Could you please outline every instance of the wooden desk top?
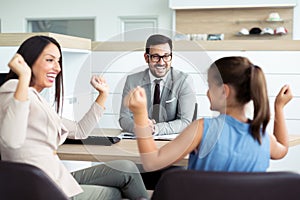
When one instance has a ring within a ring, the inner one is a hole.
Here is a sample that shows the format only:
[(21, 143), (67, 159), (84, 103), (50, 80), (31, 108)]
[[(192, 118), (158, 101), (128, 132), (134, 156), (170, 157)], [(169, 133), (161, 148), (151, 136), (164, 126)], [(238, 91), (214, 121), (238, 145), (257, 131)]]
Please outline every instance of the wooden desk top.
[[(141, 163), (140, 158), (138, 151), (137, 143), (135, 140), (127, 139), (123, 139), (118, 143), (111, 146), (84, 145), (80, 145), (66, 144), (61, 146), (58, 150), (58, 154), (61, 160), (78, 160), (83, 161), (104, 162), (114, 160), (130, 160), (136, 163)], [(180, 161), (175, 165), (182, 166), (187, 166), (188, 157)], [(168, 141), (156, 141), (157, 145), (160, 147), (166, 144)]]
[[(141, 163), (138, 149), (136, 140), (128, 139), (123, 139), (117, 143), (110, 146), (85, 145), (64, 144), (60, 146), (57, 153), (61, 160), (76, 160), (83, 161), (104, 162), (114, 160), (130, 160), (136, 163)], [(122, 130), (116, 129), (95, 129), (90, 135), (94, 135), (116, 136), (120, 134)], [(188, 157), (180, 161), (174, 165), (183, 166), (187, 166)], [(169, 142), (167, 141), (156, 141), (157, 146), (160, 147)]]
[[(65, 144), (60, 146), (57, 153), (61, 160), (76, 160), (83, 161), (104, 162), (114, 160), (130, 160), (136, 163), (141, 163), (136, 140), (126, 139), (122, 139), (119, 143), (108, 146), (87, 145), (69, 144)], [(91, 135), (97, 135), (116, 136), (120, 134), (121, 130), (115, 129), (95, 129)], [(300, 135), (289, 135), (289, 147), (295, 146), (300, 144)], [(181, 166), (187, 166), (188, 161), (188, 157), (178, 162), (176, 165)], [(155, 141), (159, 148), (169, 142), (167, 141)]]
[(300, 145), (300, 135), (289, 135), (289, 147), (296, 146), (296, 145)]

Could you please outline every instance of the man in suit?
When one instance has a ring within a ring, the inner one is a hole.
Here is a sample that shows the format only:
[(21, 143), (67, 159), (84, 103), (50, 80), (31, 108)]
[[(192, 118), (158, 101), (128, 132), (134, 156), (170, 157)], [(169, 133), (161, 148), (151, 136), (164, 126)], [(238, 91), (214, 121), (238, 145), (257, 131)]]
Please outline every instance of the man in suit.
[[(180, 71), (176, 70), (171, 67), (172, 59), (172, 40), (164, 35), (154, 34), (147, 39), (144, 57), (147, 64), (148, 62), (148, 68), (143, 71), (132, 74), (127, 77), (123, 91), (119, 122), (122, 129), (127, 132), (133, 132), (134, 126), (133, 115), (127, 107), (125, 107), (123, 103), (125, 98), (129, 91), (139, 86), (143, 87), (145, 89), (147, 96), (147, 102), (149, 123), (152, 128), (154, 135), (163, 135), (181, 132), (193, 119), (194, 111), (196, 100), (195, 92), (192, 78), (187, 74)], [(179, 169), (176, 167), (171, 167), (158, 171), (143, 173), (141, 173), (144, 182), (147, 189), (153, 190), (160, 177), (165, 171), (173, 169)], [(158, 79), (158, 82), (156, 86), (156, 79)], [(143, 166), (139, 165), (137, 166), (141, 168)], [(143, 168), (139, 170), (143, 172)]]
[[(128, 92), (138, 86), (145, 88), (147, 96), (149, 119), (150, 125), (153, 130), (153, 134), (158, 135), (163, 135), (181, 132), (192, 120), (196, 101), (195, 91), (192, 78), (186, 73), (176, 70), (171, 66), (172, 60), (172, 40), (164, 35), (156, 34), (151, 36), (147, 39), (144, 57), (147, 64), (148, 62), (148, 68), (145, 70), (128, 76), (123, 90), (121, 110), (120, 111), (119, 122), (122, 129), (127, 132), (133, 132), (134, 125), (132, 113), (129, 110), (123, 103), (124, 99)], [(158, 84), (155, 89), (156, 82), (160, 82)]]

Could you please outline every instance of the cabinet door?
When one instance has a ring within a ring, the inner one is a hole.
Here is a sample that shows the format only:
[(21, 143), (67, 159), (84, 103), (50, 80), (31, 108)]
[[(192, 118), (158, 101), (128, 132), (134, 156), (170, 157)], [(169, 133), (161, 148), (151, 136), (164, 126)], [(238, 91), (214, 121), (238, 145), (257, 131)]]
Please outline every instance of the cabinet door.
[(63, 116), (69, 119), (73, 119), (78, 120), (87, 112), (91, 105), (91, 98), (92, 86), (90, 85), (91, 71), (91, 56), (90, 52), (84, 53), (86, 52), (81, 52), (63, 51), (63, 67), (64, 89), (64, 93), (65, 97), (64, 99)]
[(0, 73), (7, 73), (9, 70), (8, 63), (16, 52), (18, 48), (19, 47), (12, 47), (9, 46), (5, 47), (0, 47)]

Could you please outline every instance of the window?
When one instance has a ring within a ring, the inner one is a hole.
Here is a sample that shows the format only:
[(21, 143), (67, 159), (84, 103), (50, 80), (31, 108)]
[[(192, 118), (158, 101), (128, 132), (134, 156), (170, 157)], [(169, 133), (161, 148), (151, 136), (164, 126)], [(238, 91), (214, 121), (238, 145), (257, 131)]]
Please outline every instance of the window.
[(30, 19), (26, 21), (28, 22), (28, 24), (27, 28), (27, 32), (49, 32), (63, 34), (80, 37), (87, 38), (93, 40), (95, 40), (95, 20), (93, 19)]
[(158, 27), (157, 21), (157, 17), (120, 17), (121, 21), (121, 26), (122, 36), (121, 40), (124, 41), (145, 41), (149, 36), (150, 35), (157, 32), (157, 25)]

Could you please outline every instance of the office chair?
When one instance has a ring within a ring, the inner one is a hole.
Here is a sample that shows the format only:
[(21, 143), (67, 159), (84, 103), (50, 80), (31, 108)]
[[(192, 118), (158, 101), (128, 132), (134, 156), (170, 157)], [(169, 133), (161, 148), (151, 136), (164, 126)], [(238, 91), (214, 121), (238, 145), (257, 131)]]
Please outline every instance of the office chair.
[(215, 200), (271, 200), (300, 200), (300, 175), (292, 172), (264, 172), (254, 173), (232, 172), (204, 172), (189, 170), (181, 170), (179, 171), (171, 171), (164, 174), (157, 184), (152, 196), (152, 200), (188, 200), (192, 199)]
[(0, 161), (0, 199), (3, 200), (56, 200), (66, 200), (68, 199), (64, 193), (58, 187), (43, 171), (36, 167), (28, 164), (10, 162), (4, 161)]
[(198, 110), (198, 103), (195, 103), (194, 111), (192, 121), (197, 120)]

